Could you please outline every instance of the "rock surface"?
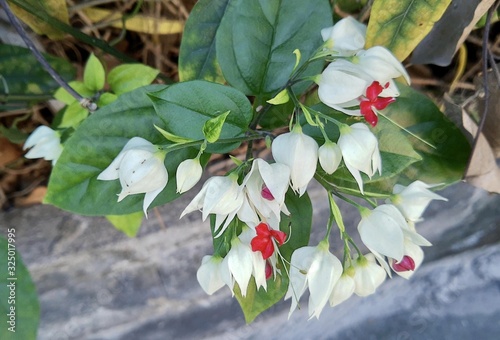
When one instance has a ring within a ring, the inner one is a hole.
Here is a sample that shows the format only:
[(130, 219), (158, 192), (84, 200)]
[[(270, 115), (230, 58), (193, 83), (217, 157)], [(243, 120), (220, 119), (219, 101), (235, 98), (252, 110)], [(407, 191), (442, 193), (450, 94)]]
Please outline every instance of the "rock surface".
[[(141, 229), (137, 238), (131, 239), (109, 225), (104, 219), (72, 215), (50, 206), (37, 206), (0, 213), (1, 232), (15, 226), (18, 249), (29, 268), (38, 290), (41, 307), (41, 317), (38, 338), (50, 340), (67, 339), (345, 339), (497, 339), (500, 329), (500, 198), (460, 183), (440, 193), (449, 198), (449, 202), (433, 202), (426, 213), (424, 222), (417, 225), (418, 230), (435, 245), (426, 249), (426, 261), (409, 282), (398, 277), (385, 282), (374, 295), (364, 298), (353, 297), (335, 308), (326, 307), (319, 320), (307, 320), (307, 299), (302, 300), (302, 309), (297, 311), (287, 320), (289, 301), (281, 302), (258, 317), (254, 323), (246, 325), (238, 305), (227, 288), (207, 297), (196, 281), (196, 271), (203, 255), (212, 253), (209, 228), (195, 212), (179, 221), (179, 213), (196, 192), (191, 192), (176, 202), (158, 209), (166, 227), (152, 213)], [(315, 240), (322, 234), (328, 214), (327, 199), (319, 187), (312, 184), (310, 193), (315, 209)], [(344, 220), (354, 234), (359, 215), (343, 204)]]

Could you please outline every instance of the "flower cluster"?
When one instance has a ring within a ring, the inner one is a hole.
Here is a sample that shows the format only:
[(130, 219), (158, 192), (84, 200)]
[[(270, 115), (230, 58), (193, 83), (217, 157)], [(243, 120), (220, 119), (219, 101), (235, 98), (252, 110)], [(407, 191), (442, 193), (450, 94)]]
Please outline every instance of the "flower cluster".
[(335, 58), (325, 69), (318, 81), (318, 96), (324, 104), (349, 115), (364, 116), (367, 122), (375, 126), (378, 120), (377, 113), (391, 104), (400, 93), (393, 79), (403, 76), (408, 84), (410, 79), (405, 69), (389, 50), (380, 46), (375, 46), (364, 51), (366, 27), (351, 17), (347, 17), (339, 21), (335, 26), (323, 29), (321, 33), (327, 49), (331, 56)]
[[(227, 285), (233, 294), (251, 297), (274, 286), (268, 283), (280, 277), (288, 284), (282, 292), (285, 299), (291, 299), (290, 316), (296, 309), (303, 294), (309, 290), (309, 317), (319, 317), (326, 304), (336, 306), (355, 294), (362, 297), (372, 294), (393, 273), (408, 279), (422, 263), (424, 255), (422, 248), (432, 244), (417, 232), (416, 225), (431, 200), (447, 200), (432, 192), (432, 186), (417, 180), (407, 186), (395, 184), (392, 194), (384, 192), (385, 203), (379, 205), (375, 199), (365, 197), (365, 179), (382, 174), (382, 160), (377, 136), (369, 129), (377, 124), (379, 112), (395, 101), (399, 94), (395, 79), (402, 76), (409, 83), (409, 77), (401, 63), (385, 48), (377, 46), (364, 50), (366, 26), (349, 17), (320, 32), (325, 42), (319, 55), (326, 56), (329, 63), (317, 78), (319, 99), (328, 106), (347, 114), (364, 118), (339, 120), (299, 103), (290, 82), (275, 96), (282, 100), (294, 100), (295, 107), (288, 132), (275, 136), (269, 131), (259, 131), (258, 122), (235, 138), (219, 142), (248, 141), (249, 148), (246, 161), (235, 160), (236, 166), (225, 175), (210, 177), (181, 213), (180, 218), (199, 210), (203, 221), (210, 218), (215, 247), (214, 254), (203, 257), (197, 278), (203, 290), (210, 295)], [(190, 140), (155, 127), (170, 142), (166, 145), (156, 145), (140, 137), (131, 137), (107, 167), (95, 177), (100, 181), (119, 181), (121, 188), (116, 201), (121, 202), (131, 195), (144, 194), (142, 208), (146, 217), (148, 209), (165, 189), (171, 197), (192, 189), (202, 177), (203, 166), (200, 158), (209, 143), (218, 143), (229, 110), (204, 124), (202, 140)], [(326, 188), (330, 205), (330, 216), (325, 237), (314, 247), (299, 239), (303, 236), (297, 213), (296, 202), (308, 201), (306, 191), (313, 178)], [(46, 128), (40, 128), (26, 142), (25, 148), (33, 147), (26, 157), (44, 157), (55, 162), (62, 150), (58, 133)], [(361, 214), (357, 230), (367, 252), (357, 246), (346, 230), (340, 211), (333, 199), (334, 195), (356, 207)], [(252, 140), (265, 137), (269, 138), (272, 160), (252, 157)], [(344, 247), (342, 260), (331, 251), (329, 239), (332, 227), (336, 222)], [(198, 156), (192, 159), (170, 161), (169, 154), (184, 147), (199, 147)], [(346, 190), (336, 183), (338, 168), (347, 169), (354, 179)], [(367, 200), (368, 208), (344, 196), (354, 192)], [(176, 187), (168, 186), (171, 175), (167, 169), (176, 169)], [(309, 132), (308, 128), (320, 130), (322, 138)], [(328, 127), (338, 129), (329, 134)]]

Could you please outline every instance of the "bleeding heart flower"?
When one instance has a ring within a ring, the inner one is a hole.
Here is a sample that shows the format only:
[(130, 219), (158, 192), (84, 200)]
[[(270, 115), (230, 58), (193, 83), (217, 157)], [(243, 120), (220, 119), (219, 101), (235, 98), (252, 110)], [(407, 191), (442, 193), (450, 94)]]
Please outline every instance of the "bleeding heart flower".
[(389, 84), (387, 84), (383, 87), (379, 82), (375, 81), (366, 89), (366, 97), (360, 99), (360, 110), (361, 114), (365, 117), (366, 121), (373, 126), (377, 126), (378, 118), (376, 111), (385, 109), (388, 105), (396, 100), (394, 97), (379, 97), (383, 90), (388, 87)]
[(255, 228), (257, 235), (252, 239), (251, 244), (252, 250), (255, 252), (260, 251), (264, 260), (265, 260), (272, 256), (274, 252), (276, 242), (281, 246), (285, 242), (286, 238), (286, 234), (281, 231), (271, 229), (267, 223), (261, 223)]

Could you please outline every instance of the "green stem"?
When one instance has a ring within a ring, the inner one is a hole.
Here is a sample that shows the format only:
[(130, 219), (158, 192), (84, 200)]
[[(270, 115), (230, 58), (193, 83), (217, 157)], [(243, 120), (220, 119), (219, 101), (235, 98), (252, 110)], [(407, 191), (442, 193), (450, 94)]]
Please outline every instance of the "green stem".
[[(185, 143), (160, 145), (160, 150), (164, 150), (168, 152), (179, 150), (184, 148), (196, 146), (201, 145), (205, 142), (204, 138), (203, 140), (198, 140)], [(255, 134), (250, 136), (230, 138), (224, 139), (219, 139), (216, 143), (234, 143), (239, 142), (250, 141), (263, 138), (261, 135)]]

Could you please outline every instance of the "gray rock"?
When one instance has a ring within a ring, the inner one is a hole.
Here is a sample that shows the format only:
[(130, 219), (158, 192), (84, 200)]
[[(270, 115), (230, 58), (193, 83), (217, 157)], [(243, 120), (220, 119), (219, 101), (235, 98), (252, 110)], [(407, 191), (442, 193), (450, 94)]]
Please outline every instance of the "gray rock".
[[(41, 308), (39, 339), (258, 339), (469, 339), (480, 333), (482, 339), (493, 339), (500, 331), (500, 284), (499, 259), (500, 217), (498, 213), (500, 198), (461, 183), (445, 190), (442, 194), (449, 198), (450, 202), (433, 202), (417, 229), (435, 245), (426, 249), (426, 261), (409, 282), (398, 277), (384, 283), (374, 295), (363, 299), (354, 297), (334, 308), (326, 307), (319, 320), (307, 321), (307, 299), (303, 297), (301, 310), (295, 312), (290, 321), (286, 320), (290, 301), (281, 302), (258, 317), (253, 324), (247, 326), (236, 301), (226, 288), (208, 297), (198, 285), (195, 274), (203, 255), (213, 253), (208, 223), (201, 223), (199, 214), (193, 213), (182, 220), (178, 220), (179, 213), (196, 192), (191, 192), (176, 202), (157, 209), (167, 228), (152, 213), (141, 229), (137, 238), (128, 238), (108, 224), (106, 219), (76, 216), (49, 206), (37, 206), (0, 213), (1, 226), (15, 227), (18, 249), (31, 272), (39, 293)], [(317, 185), (312, 185), (310, 193), (315, 205), (315, 224), (311, 244), (315, 244), (324, 234), (328, 211), (326, 196)], [(359, 217), (356, 210), (340, 202), (346, 224), (354, 236)], [(338, 240), (332, 244), (337, 254), (341, 252)]]

